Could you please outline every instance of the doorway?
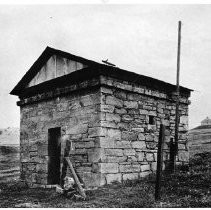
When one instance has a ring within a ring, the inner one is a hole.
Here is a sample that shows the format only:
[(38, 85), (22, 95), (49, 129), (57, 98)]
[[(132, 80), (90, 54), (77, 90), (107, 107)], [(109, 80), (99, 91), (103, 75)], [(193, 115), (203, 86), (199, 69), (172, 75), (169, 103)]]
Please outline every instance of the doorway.
[(49, 159), (48, 164), (48, 184), (59, 184), (60, 180), (60, 164), (61, 146), (61, 128), (59, 127), (55, 127), (57, 128), (52, 128), (48, 130), (48, 155)]

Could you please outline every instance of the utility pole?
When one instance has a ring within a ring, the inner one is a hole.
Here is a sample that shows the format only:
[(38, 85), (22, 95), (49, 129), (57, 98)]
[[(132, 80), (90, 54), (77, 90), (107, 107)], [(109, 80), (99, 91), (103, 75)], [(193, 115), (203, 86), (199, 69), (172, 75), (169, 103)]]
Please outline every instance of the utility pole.
[(178, 23), (178, 38), (177, 55), (177, 72), (176, 89), (176, 99), (175, 122), (175, 135), (174, 140), (172, 153), (170, 159), (170, 168), (171, 172), (174, 172), (176, 167), (176, 156), (178, 152), (178, 137), (179, 119), (180, 119), (179, 114), (179, 109), (180, 91), (179, 81), (180, 77), (180, 58), (181, 40), (181, 27), (182, 23), (180, 20)]

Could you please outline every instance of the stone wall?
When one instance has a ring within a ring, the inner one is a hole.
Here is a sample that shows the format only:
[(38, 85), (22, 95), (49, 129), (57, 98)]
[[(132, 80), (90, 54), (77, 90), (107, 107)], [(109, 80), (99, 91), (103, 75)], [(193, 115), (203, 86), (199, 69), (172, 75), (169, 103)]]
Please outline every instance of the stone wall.
[[(63, 151), (66, 141), (72, 141), (74, 148), (71, 156), (74, 160), (76, 169), (87, 186), (97, 186), (112, 182), (143, 177), (156, 170), (157, 145), (160, 126), (161, 122), (165, 124), (167, 129), (166, 141), (164, 147), (165, 151), (164, 160), (167, 161), (169, 157), (169, 145), (170, 137), (174, 137), (175, 106), (174, 95), (140, 86), (136, 84), (107, 77), (102, 76), (91, 83), (84, 82), (80, 84), (67, 87), (61, 90), (56, 90), (55, 93), (46, 93), (22, 100), (18, 103), (21, 108), (21, 165), (22, 163), (21, 176), (30, 186), (44, 186), (47, 184), (48, 164), (48, 129), (56, 127), (61, 127), (61, 143)], [(179, 154), (176, 162), (184, 164), (188, 161), (187, 141), (186, 134), (188, 127), (188, 96), (181, 97), (180, 111), (179, 140)]]
[(47, 184), (48, 163), (48, 129), (56, 127), (61, 127), (61, 136), (62, 150), (64, 149), (65, 141), (74, 141), (75, 152), (74, 159), (77, 170), (82, 173), (83, 177), (82, 177), (85, 181), (91, 179), (89, 177), (96, 178), (96, 175), (92, 175), (92, 164), (88, 159), (88, 153), (95, 148), (95, 140), (98, 135), (98, 131), (100, 119), (100, 94), (99, 90), (85, 91), (55, 98), (45, 101), (41, 101), (38, 103), (29, 104), (21, 106), (21, 122), (20, 127), (21, 133), (20, 137), (21, 149), (21, 178), (27, 182), (30, 186), (45, 185)]
[[(175, 102), (173, 99), (174, 95), (169, 96), (163, 92), (152, 90), (123, 81), (119, 81), (108, 77), (101, 77), (101, 84), (105, 85), (101, 87), (101, 137), (99, 137), (100, 142), (99, 157), (98, 159), (94, 158), (90, 161), (96, 162), (93, 167), (95, 171), (104, 174), (107, 183), (111, 183), (113, 181), (120, 181), (130, 179), (134, 179), (148, 175), (156, 170), (157, 146), (160, 126), (161, 122), (166, 125), (166, 138), (164, 146), (165, 151), (164, 156), (165, 165), (167, 165), (169, 158), (169, 146), (170, 138), (174, 137), (175, 121)], [(180, 107), (179, 141), (179, 153), (176, 162), (184, 164), (188, 162), (188, 145), (186, 133), (188, 129), (188, 101), (186, 97), (182, 97)], [(149, 122), (151, 117), (154, 122)]]

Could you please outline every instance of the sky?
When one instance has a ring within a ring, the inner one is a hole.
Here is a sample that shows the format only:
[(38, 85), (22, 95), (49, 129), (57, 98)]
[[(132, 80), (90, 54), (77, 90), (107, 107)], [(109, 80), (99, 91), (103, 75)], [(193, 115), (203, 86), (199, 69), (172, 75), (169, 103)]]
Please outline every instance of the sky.
[(102, 60), (107, 59), (121, 68), (168, 82), (175, 84), (176, 80), (177, 39), (178, 21), (182, 21), (181, 59), (180, 74), (180, 84), (194, 90), (190, 96), (191, 104), (189, 107), (189, 128), (197, 127), (206, 116), (211, 117), (211, 5), (190, 4), (186, 5), (182, 4), (178, 5), (152, 4), (148, 5), (144, 4), (128, 5), (99, 4), (93, 5), (75, 5), (70, 4), (66, 5), (0, 5), (0, 26), (1, 30), (0, 37), (0, 94), (1, 98), (0, 105), (0, 128), (13, 127), (19, 127), (20, 119), (20, 113), (19, 108), (16, 104), (19, 98), (8, 94), (19, 81), (34, 62), (40, 55), (44, 49), (48, 46), (69, 52), (76, 55), (100, 62)]

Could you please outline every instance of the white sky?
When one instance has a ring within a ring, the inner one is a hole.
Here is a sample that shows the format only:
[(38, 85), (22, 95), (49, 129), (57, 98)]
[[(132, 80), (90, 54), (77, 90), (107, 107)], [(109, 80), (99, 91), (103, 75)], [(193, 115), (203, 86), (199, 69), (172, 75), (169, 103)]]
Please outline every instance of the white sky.
[(177, 31), (178, 21), (182, 20), (181, 67), (181, 76), (180, 80), (182, 85), (195, 90), (192, 94), (189, 115), (189, 127), (192, 128), (196, 126), (207, 116), (211, 117), (211, 5), (157, 5), (153, 4), (149, 5), (116, 5), (103, 4), (99, 5), (27, 5), (0, 5), (0, 56), (0, 94), (1, 98), (0, 107), (0, 128), (9, 127), (19, 127), (19, 107), (16, 106), (17, 97), (9, 95), (9, 93), (43, 51), (47, 45), (56, 48), (90, 59), (97, 61), (108, 58), (110, 62), (115, 63), (118, 67), (138, 73), (156, 78), (175, 84), (176, 78)]

